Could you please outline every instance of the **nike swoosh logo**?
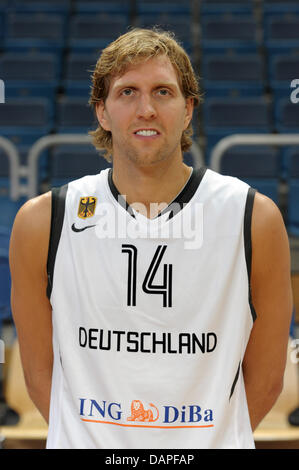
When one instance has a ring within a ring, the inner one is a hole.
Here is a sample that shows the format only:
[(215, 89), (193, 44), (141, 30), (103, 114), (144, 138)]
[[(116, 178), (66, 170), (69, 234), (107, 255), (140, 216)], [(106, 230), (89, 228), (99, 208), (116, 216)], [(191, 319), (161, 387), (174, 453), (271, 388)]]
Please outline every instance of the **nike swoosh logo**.
[(80, 228), (76, 228), (74, 222), (71, 227), (72, 230), (77, 233), (77, 232), (81, 232), (89, 228), (95, 227), (97, 225), (91, 225)]

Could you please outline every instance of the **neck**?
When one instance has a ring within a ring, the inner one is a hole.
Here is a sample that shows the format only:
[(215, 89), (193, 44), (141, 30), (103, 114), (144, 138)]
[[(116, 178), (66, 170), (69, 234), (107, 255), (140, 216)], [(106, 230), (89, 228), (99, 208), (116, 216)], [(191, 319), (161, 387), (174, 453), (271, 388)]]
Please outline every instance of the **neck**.
[(171, 203), (185, 185), (190, 176), (192, 169), (186, 165), (180, 160), (169, 163), (169, 161), (157, 164), (158, 165), (139, 166), (131, 164), (127, 161), (124, 163), (116, 159), (113, 163), (113, 181), (120, 194), (125, 196), (127, 203), (143, 215), (150, 218), (154, 218), (166, 206)]

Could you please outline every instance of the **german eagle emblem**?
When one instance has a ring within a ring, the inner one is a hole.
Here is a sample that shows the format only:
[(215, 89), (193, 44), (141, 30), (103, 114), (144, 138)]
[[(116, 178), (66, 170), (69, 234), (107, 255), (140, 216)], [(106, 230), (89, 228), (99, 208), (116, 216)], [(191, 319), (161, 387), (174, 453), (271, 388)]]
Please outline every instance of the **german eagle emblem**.
[(93, 216), (94, 215), (97, 201), (97, 198), (92, 196), (87, 196), (89, 197), (81, 197), (80, 199), (78, 211), (78, 217), (85, 219)]

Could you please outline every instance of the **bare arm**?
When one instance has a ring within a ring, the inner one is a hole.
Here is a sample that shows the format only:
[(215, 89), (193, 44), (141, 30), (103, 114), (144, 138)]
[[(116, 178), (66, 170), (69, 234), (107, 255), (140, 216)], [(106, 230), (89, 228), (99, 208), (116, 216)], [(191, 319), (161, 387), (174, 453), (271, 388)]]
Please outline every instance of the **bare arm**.
[(243, 370), (251, 424), (253, 431), (270, 410), (281, 392), (283, 385), (283, 377), (286, 361), (287, 347), (292, 309), (292, 294), (290, 270), (290, 254), (287, 234), (280, 211), (274, 203), (267, 197), (256, 193), (252, 217), (252, 268), (251, 277), (252, 301), (257, 314), (257, 318), (254, 324), (246, 351), (243, 363)]
[(51, 197), (49, 192), (29, 201), (21, 208), (16, 217), (13, 228), (10, 245), (10, 264), (12, 284), (11, 301), (13, 317), (16, 327), (25, 379), (29, 395), (47, 422), (48, 422), (53, 358), (52, 343), (52, 337), (51, 304), (46, 296), (47, 276), (46, 268), (50, 230), (51, 208)]

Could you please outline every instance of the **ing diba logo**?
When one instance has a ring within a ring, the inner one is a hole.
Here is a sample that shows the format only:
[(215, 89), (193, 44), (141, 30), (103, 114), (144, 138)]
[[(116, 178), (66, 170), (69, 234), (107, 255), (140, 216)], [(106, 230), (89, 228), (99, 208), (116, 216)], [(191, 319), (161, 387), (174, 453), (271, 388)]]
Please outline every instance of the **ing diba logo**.
[[(150, 408), (146, 408), (140, 400), (132, 400), (129, 408), (117, 402), (108, 402), (104, 400), (100, 402), (94, 399), (79, 398), (80, 405), (79, 408), (79, 414), (81, 421), (94, 423), (111, 424), (125, 427), (156, 428), (162, 428), (166, 429), (177, 428), (210, 428), (214, 426), (214, 411), (211, 409), (204, 409), (198, 405), (181, 405), (180, 407), (171, 405), (161, 405), (159, 410), (153, 403), (149, 403)], [(159, 421), (156, 425), (152, 423)]]

